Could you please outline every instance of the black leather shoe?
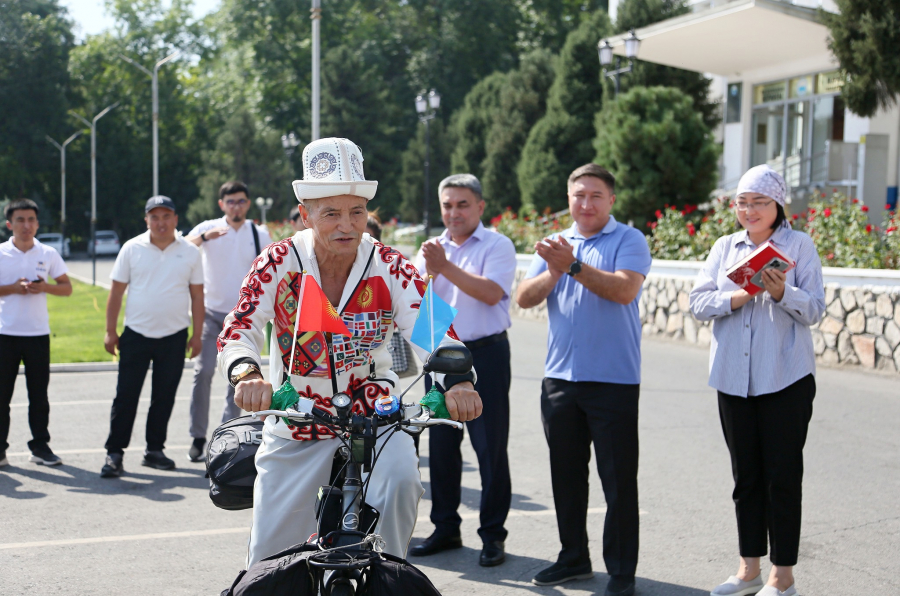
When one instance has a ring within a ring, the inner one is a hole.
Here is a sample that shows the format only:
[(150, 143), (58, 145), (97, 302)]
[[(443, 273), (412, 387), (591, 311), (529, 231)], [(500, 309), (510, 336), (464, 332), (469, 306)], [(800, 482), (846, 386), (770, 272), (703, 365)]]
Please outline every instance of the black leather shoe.
[(456, 536), (440, 535), (435, 532), (420, 544), (410, 549), (411, 556), (429, 556), (447, 550), (462, 548), (462, 541), (460, 536)]
[(162, 470), (170, 470), (175, 469), (175, 462), (164, 455), (163, 451), (145, 451), (143, 460), (141, 465)]
[(206, 443), (206, 438), (194, 438), (191, 446), (187, 455), (188, 459), (192, 462), (200, 462), (204, 460), (205, 452), (204, 448)]
[(502, 541), (494, 541), (490, 542), (484, 543), (479, 560), (479, 565), (485, 567), (490, 567), (499, 565), (505, 562), (505, 543)]
[(543, 586), (560, 584), (571, 580), (586, 579), (591, 579), (593, 576), (592, 568), (590, 563), (575, 566), (571, 566), (558, 563), (554, 564), (538, 573), (531, 582), (536, 585)]
[(111, 453), (106, 456), (105, 463), (100, 474), (101, 478), (110, 478), (119, 477), (124, 472), (123, 461), (123, 454)]
[(615, 575), (611, 575), (605, 591), (605, 596), (633, 596), (635, 592), (635, 580), (634, 576)]

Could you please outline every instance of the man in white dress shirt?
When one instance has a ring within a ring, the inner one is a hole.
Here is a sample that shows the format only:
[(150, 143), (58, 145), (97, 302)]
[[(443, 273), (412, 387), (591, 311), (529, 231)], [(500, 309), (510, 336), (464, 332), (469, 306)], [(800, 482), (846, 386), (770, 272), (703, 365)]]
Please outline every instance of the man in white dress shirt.
[[(119, 253), (110, 276), (112, 285), (107, 304), (105, 347), (110, 354), (120, 353), (116, 395), (111, 409), (110, 432), (106, 445), (107, 457), (100, 476), (106, 478), (119, 477), (123, 472), (123, 454), (130, 441), (140, 395), (151, 361), (153, 365), (151, 397), (146, 426), (146, 447), (142, 465), (163, 470), (175, 469), (175, 464), (163, 451), (176, 391), (183, 371), (185, 350), (189, 345), (192, 359), (201, 352), (201, 333), (204, 318), (202, 261), (199, 250), (177, 233), (178, 219), (173, 201), (169, 197), (155, 196), (148, 199), (145, 209), (146, 232), (126, 242)], [(117, 321), (126, 287), (129, 291), (125, 312), (124, 329), (120, 337), (117, 331)], [(188, 342), (188, 326), (193, 322), (193, 331)]]
[[(46, 295), (69, 296), (72, 292), (72, 286), (67, 276), (67, 268), (56, 250), (39, 242), (35, 237), (39, 226), (37, 205), (28, 198), (11, 201), (5, 210), (6, 226), (13, 234), (9, 240), (0, 244), (0, 467), (8, 465), (6, 453), (10, 419), (9, 404), (13, 395), (20, 362), (24, 362), (29, 405), (28, 418), (33, 440), (27, 444), (32, 454), (29, 460), (42, 465), (59, 465), (63, 461), (50, 450), (48, 386), (50, 373), (50, 331)], [(56, 284), (48, 283), (52, 277)]]
[[(193, 386), (190, 410), (190, 434), (193, 440), (187, 456), (191, 462), (203, 461), (208, 427), (211, 384), (216, 365), (216, 338), (223, 328), (224, 319), (238, 302), (241, 285), (254, 260), (271, 241), (268, 231), (246, 217), (251, 204), (247, 185), (238, 181), (229, 181), (220, 187), (218, 205), (225, 215), (221, 218), (204, 221), (196, 226), (185, 239), (201, 249), (203, 262), (205, 314), (203, 330), (203, 349), (194, 369)], [(241, 410), (234, 402), (234, 388), (229, 384), (226, 391), (221, 422), (240, 416)]]

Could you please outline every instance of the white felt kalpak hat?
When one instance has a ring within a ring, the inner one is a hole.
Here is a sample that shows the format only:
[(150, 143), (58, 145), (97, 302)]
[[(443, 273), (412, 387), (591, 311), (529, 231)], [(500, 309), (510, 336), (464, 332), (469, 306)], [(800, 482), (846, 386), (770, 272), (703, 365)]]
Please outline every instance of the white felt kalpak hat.
[(302, 158), (303, 162), (304, 180), (295, 180), (292, 184), (297, 200), (301, 203), (307, 199), (317, 199), (340, 195), (350, 195), (359, 196), (369, 200), (373, 198), (377, 189), (378, 181), (367, 181), (364, 175), (362, 154), (358, 146), (348, 139), (340, 138), (324, 138), (312, 142), (305, 147)]

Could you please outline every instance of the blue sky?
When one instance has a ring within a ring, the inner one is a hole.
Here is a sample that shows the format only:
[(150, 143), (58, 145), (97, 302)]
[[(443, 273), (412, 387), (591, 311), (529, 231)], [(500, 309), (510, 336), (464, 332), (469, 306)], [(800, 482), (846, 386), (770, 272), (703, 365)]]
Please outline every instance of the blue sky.
[[(76, 24), (76, 38), (82, 40), (86, 35), (98, 33), (113, 26), (113, 19), (106, 13), (104, 0), (60, 0), (60, 4), (67, 8), (72, 19)], [(194, 0), (194, 15), (199, 18), (218, 8), (221, 0)]]

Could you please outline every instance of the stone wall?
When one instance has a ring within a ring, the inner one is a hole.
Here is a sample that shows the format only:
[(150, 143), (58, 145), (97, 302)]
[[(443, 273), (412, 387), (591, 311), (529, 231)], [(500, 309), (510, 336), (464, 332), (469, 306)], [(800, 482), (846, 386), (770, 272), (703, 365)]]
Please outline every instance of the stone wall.
[[(824, 365), (848, 365), (900, 373), (900, 287), (848, 286), (828, 282), (826, 286), (826, 313), (822, 321), (812, 328), (813, 342), (817, 360)], [(665, 337), (708, 347), (711, 337), (710, 323), (697, 321), (689, 311), (689, 293), (693, 285), (693, 279), (681, 276), (664, 276), (651, 273), (645, 281), (639, 307), (644, 335)], [(521, 310), (512, 300), (511, 312), (514, 316), (546, 320), (547, 316), (545, 303), (533, 309)], [(524, 275), (525, 271), (519, 270), (516, 277), (516, 284)]]

